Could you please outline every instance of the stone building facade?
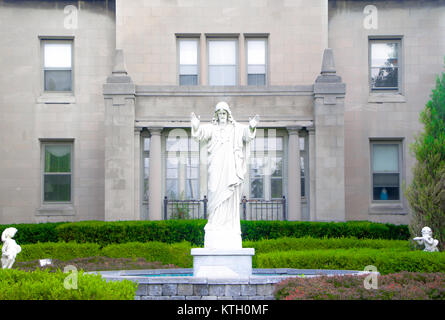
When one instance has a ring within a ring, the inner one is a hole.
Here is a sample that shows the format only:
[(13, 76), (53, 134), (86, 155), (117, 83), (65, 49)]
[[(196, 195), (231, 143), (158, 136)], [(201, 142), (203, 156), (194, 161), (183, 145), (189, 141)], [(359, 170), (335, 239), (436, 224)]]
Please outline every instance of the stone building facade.
[(445, 1), (250, 0), (246, 1), (183, 0), (85, 1), (4, 1), (0, 3), (0, 64), (3, 75), (0, 79), (0, 223), (96, 220), (158, 220), (171, 217), (167, 204), (183, 208), (189, 215), (193, 206), (203, 207), (204, 202), (168, 202), (172, 200), (203, 200), (207, 193), (206, 145), (196, 143), (190, 136), (190, 112), (198, 114), (203, 122), (211, 121), (214, 107), (218, 101), (228, 101), (236, 121), (244, 123), (257, 113), (261, 116), (256, 140), (247, 147), (248, 173), (243, 193), (247, 200), (246, 219), (276, 219), (322, 221), (365, 220), (396, 223), (409, 223), (409, 207), (403, 195), (403, 184), (410, 184), (415, 161), (408, 148), (421, 128), (418, 118), (443, 67), (445, 22)]

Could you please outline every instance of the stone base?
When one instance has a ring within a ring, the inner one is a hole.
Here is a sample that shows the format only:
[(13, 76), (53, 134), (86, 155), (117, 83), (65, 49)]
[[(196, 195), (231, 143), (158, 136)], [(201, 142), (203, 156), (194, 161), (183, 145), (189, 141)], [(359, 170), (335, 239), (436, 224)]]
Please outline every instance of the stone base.
[(252, 257), (255, 253), (254, 248), (246, 248), (226, 250), (216, 249), (194, 248), (190, 250), (193, 257), (193, 273), (194, 277), (215, 279), (226, 278), (234, 279), (239, 278), (249, 278), (252, 274)]

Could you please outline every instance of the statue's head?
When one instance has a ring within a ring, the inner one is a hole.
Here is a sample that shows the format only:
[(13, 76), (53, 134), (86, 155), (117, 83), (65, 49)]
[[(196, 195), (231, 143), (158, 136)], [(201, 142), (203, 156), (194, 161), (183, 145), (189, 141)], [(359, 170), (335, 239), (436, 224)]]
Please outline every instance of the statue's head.
[(426, 226), (427, 227), (423, 227), (421, 231), (422, 233), (422, 235), (427, 235), (432, 236), (432, 232), (431, 228), (430, 228)]
[(3, 242), (6, 241), (7, 238), (13, 238), (15, 235), (17, 231), (17, 229), (13, 227), (10, 227), (5, 229), (2, 234), (1, 239)]
[(226, 102), (222, 101), (216, 105), (215, 110), (213, 121), (218, 123), (223, 122), (228, 122), (226, 121), (233, 123), (233, 119), (231, 111), (229, 106)]

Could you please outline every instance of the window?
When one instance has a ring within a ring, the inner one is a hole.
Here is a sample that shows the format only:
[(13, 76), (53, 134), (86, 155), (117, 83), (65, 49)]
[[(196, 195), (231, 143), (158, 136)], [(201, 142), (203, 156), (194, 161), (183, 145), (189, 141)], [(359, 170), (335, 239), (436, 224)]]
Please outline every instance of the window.
[(179, 58), (179, 85), (198, 85), (198, 52), (199, 39), (185, 39), (178, 38)]
[(305, 138), (306, 137), (301, 137), (299, 138), (300, 156), (300, 170), (301, 190), (301, 197), (306, 197), (306, 175), (305, 177), (306, 172), (305, 168), (305, 164), (307, 161), (307, 153), (305, 147), (306, 147)]
[(400, 200), (400, 189), (401, 147), (401, 143), (396, 141), (371, 141), (371, 157), (372, 179), (372, 196), (373, 201), (389, 201), (393, 200), (398, 201)]
[(400, 89), (401, 69), (400, 71), (401, 39), (371, 39), (370, 42), (370, 82), (372, 91), (377, 91), (388, 90), (397, 91)]
[(272, 199), (281, 199), (283, 195), (283, 137), (279, 136), (276, 136), (274, 129), (267, 129), (268, 136), (267, 137), (259, 135), (250, 144), (251, 149), (250, 154), (250, 198), (269, 200)]
[(209, 39), (208, 43), (209, 85), (226, 85), (228, 86), (237, 84), (237, 40), (227, 39)]
[(72, 40), (42, 40), (43, 48), (43, 72), (44, 92), (71, 92), (73, 87), (72, 64)]
[(247, 46), (247, 79), (248, 85), (256, 85), (254, 86), (266, 85), (266, 40), (259, 38), (252, 38), (246, 40)]
[(165, 195), (171, 199), (199, 199), (199, 143), (192, 138), (190, 134), (186, 134), (185, 130), (181, 129), (172, 129), (169, 133), (165, 140), (166, 160), (165, 166), (166, 170), (166, 175)]
[(143, 179), (144, 183), (143, 196), (143, 203), (146, 204), (148, 203), (149, 177), (149, 173), (150, 153), (150, 138), (148, 137), (143, 137)]
[(72, 143), (43, 143), (43, 203), (66, 203), (71, 202), (72, 198)]

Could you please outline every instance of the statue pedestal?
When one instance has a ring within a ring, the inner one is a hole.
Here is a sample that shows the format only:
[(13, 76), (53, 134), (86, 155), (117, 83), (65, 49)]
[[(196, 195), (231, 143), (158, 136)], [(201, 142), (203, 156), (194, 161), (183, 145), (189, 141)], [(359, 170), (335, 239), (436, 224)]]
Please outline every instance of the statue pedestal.
[(252, 274), (252, 257), (255, 253), (254, 248), (228, 249), (216, 249), (194, 248), (190, 250), (193, 257), (193, 271), (194, 277), (218, 279), (221, 278), (249, 278)]

